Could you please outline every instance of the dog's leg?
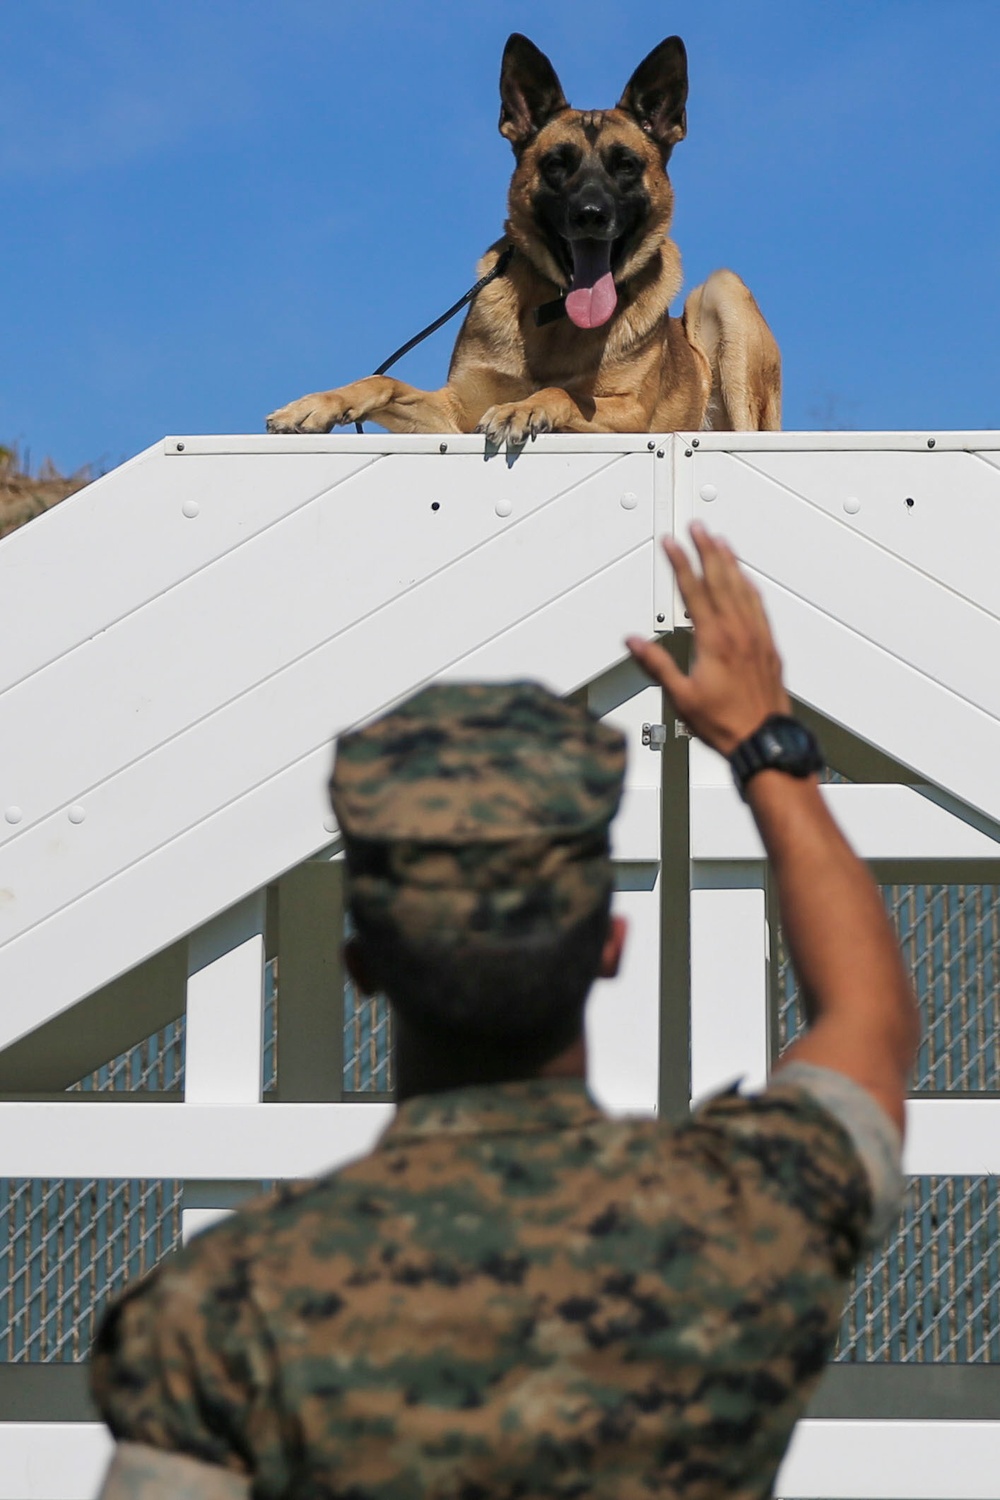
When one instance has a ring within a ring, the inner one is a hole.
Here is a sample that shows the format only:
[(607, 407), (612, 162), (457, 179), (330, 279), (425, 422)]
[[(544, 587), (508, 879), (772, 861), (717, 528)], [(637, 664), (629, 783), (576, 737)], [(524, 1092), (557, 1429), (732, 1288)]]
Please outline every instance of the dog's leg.
[(556, 386), (537, 391), (521, 401), (494, 405), (485, 411), (475, 430), (484, 433), (488, 446), (499, 447), (505, 443), (508, 449), (521, 448), (530, 439), (547, 432), (598, 434), (649, 431), (649, 413), (632, 392), (595, 397), (581, 393), (577, 395)]
[(273, 433), (326, 433), (334, 427), (368, 419), (374, 420), (391, 432), (404, 434), (455, 433), (469, 429), (462, 425), (462, 414), (453, 390), (448, 385), (434, 392), (422, 391), (388, 376), (370, 376), (334, 390), (307, 395), (271, 413), (267, 419), (267, 431)]
[(781, 414), (781, 364), (779, 348), (753, 296), (740, 278), (729, 270), (718, 270), (691, 292), (685, 303), (683, 322), (688, 339), (707, 355), (712, 369), (712, 388), (705, 419), (706, 429), (721, 431), (779, 431)]

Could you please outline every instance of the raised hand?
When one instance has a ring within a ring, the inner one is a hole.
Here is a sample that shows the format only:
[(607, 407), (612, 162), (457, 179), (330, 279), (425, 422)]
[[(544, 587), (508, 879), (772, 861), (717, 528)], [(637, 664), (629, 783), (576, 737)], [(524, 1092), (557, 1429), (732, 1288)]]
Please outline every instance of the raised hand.
[(728, 545), (696, 523), (690, 529), (702, 570), (699, 576), (682, 547), (670, 537), (663, 540), (663, 548), (672, 567), (694, 631), (694, 658), (690, 673), (686, 675), (659, 644), (630, 636), (626, 643), (635, 660), (667, 691), (677, 714), (701, 740), (727, 756), (771, 714), (789, 714), (792, 708), (782, 680), (782, 665), (759, 594), (747, 578)]

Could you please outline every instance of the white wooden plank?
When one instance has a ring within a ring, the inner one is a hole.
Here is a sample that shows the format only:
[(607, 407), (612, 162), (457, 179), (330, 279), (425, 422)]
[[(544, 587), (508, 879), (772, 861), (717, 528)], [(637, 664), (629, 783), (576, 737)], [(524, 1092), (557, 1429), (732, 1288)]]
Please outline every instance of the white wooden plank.
[[(869, 538), (842, 510), (839, 517), (809, 502), (736, 457), (724, 454), (699, 455), (695, 487), (700, 499), (698, 518), (722, 534), (758, 576), (799, 596), (816, 609), (995, 718), (1000, 716), (1000, 675), (982, 671), (982, 661), (1000, 659), (1000, 591), (988, 563), (994, 539), (1000, 550), (1000, 484), (985, 466), (964, 455), (927, 455), (951, 473), (958, 492), (952, 499), (951, 516), (939, 505), (936, 521), (920, 521), (923, 549), (914, 548), (916, 535), (901, 500), (895, 522), (883, 524), (886, 542)], [(963, 593), (945, 587), (909, 560), (910, 549), (932, 554), (935, 542), (943, 558), (954, 554), (966, 534), (976, 535), (980, 567), (952, 565), (951, 572), (962, 580)], [(979, 495), (963, 497), (962, 482), (966, 464), (973, 468), (964, 485), (971, 491), (973, 475), (981, 479)], [(798, 480), (805, 484), (812, 467), (804, 465)]]
[(392, 1116), (393, 1105), (369, 1103), (217, 1105), (147, 1102), (89, 1102), (0, 1103), (0, 1176), (37, 1178), (178, 1178), (199, 1181), (307, 1177), (331, 1170), (367, 1153)]
[(806, 1419), (797, 1424), (789, 1450), (776, 1478), (774, 1495), (806, 1500), (924, 1500), (996, 1500), (1000, 1493), (1000, 1421), (863, 1421)]
[(841, 451), (872, 452), (889, 451), (898, 453), (936, 451), (975, 451), (994, 452), (1000, 449), (1000, 431), (993, 429), (958, 431), (927, 430), (923, 431), (786, 431), (762, 433), (701, 432), (677, 435), (685, 444), (703, 452), (763, 453), (786, 452), (807, 452), (819, 455)]
[[(759, 580), (784, 659), (786, 680), (793, 695), (916, 772), (918, 776), (951, 792), (961, 801), (1000, 821), (1000, 782), (993, 770), (1000, 760), (1000, 724), (996, 719), (815, 607), (796, 593), (768, 581), (751, 566), (748, 571)], [(955, 652), (973, 648), (969, 640), (953, 642)]]
[[(622, 489), (652, 489), (649, 456), (629, 458), (620, 476), (613, 456), (552, 455), (513, 473), (470, 456), (444, 460), (421, 455), (385, 459), (275, 519), (267, 528), (217, 557), (219, 526), (232, 530), (243, 515), (246, 459), (204, 458), (173, 466), (161, 459), (157, 479), (169, 474), (198, 481), (181, 489), (210, 495), (195, 521), (172, 521), (193, 531), (216, 518), (197, 550), (199, 569), (115, 623), (113, 619), (57, 661), (0, 697), (0, 741), (5, 747), (0, 809), (14, 803), (23, 815), (15, 827), (0, 818), (0, 843), (17, 840), (47, 813), (81, 802), (112, 775), (277, 673), (443, 568), (460, 567), (464, 555), (505, 531), (517, 532), (531, 512), (553, 503), (571, 504), (576, 485), (606, 471), (609, 490), (601, 490), (603, 508), (626, 519), (618, 504)], [(130, 570), (130, 556), (121, 545), (110, 560), (101, 554), (78, 559), (102, 590), (114, 572)], [(31, 732), (39, 724), (64, 725), (74, 744), (73, 756), (65, 755), (65, 734)], [(501, 558), (491, 580), (497, 599), (510, 599)], [(40, 590), (35, 607), (60, 615), (64, 603)], [(462, 631), (461, 612), (451, 626)]]
[(966, 1098), (957, 1093), (947, 1098), (911, 1098), (907, 1105), (907, 1130), (904, 1157), (905, 1172), (914, 1175), (1000, 1175), (1000, 1099)]
[[(302, 454), (292, 457), (262, 454), (235, 458), (225, 467), (208, 463), (183, 468), (165, 463), (159, 444), (101, 478), (36, 521), (5, 538), (0, 549), (0, 637), (6, 642), (0, 669), (0, 692), (77, 646), (300, 506), (374, 460), (378, 454)], [(195, 518), (184, 515), (184, 505), (199, 507)]]
[[(331, 712), (325, 724), (317, 717), (318, 748), (269, 776), (272, 763), (264, 756), (261, 778), (202, 822), (151, 848), (151, 852), (61, 909), (58, 919), (39, 922), (0, 949), (0, 990), (6, 999), (0, 1017), (0, 1046), (5, 1045), (195, 927), (331, 842), (326, 786), (332, 755), (327, 735), (337, 727)], [(557, 691), (568, 692), (612, 666), (621, 656), (621, 620), (630, 621), (647, 600), (650, 583), (648, 551), (642, 547), (602, 569), (574, 590), (560, 594), (524, 622), (457, 658), (456, 671), (466, 677), (523, 675), (525, 660)], [(312, 684), (313, 708), (331, 702), (340, 670), (344, 681), (366, 691), (357, 701), (368, 708), (380, 690), (390, 702), (440, 671), (442, 656), (455, 650), (442, 619), (437, 654), (424, 655), (404, 630), (379, 616), (367, 625), (366, 641), (355, 650), (348, 641), (328, 683)], [(261, 730), (253, 721), (236, 729), (229, 748)], [(265, 726), (273, 721), (278, 708), (273, 699), (263, 709)], [(289, 712), (296, 713), (309, 706), (292, 693)], [(155, 783), (148, 794), (159, 797), (163, 787)], [(363, 667), (369, 671), (365, 682), (356, 682)], [(380, 663), (380, 678), (370, 663)]]
[(763, 889), (693, 889), (691, 896), (691, 1094), (697, 1100), (740, 1078), (751, 1088), (764, 1082), (768, 1069), (765, 902)]
[(266, 898), (261, 890), (190, 935), (186, 1011), (184, 1101), (201, 1104), (253, 1104), (262, 1098), (263, 1022)]
[[(836, 784), (822, 787), (822, 796), (857, 853), (868, 860), (915, 860), (932, 861), (1000, 859), (1000, 843), (945, 810), (909, 786), (888, 784), (852, 785)], [(691, 805), (691, 846), (693, 859), (714, 861), (762, 859), (764, 850), (750, 812), (737, 793), (730, 777), (727, 785), (693, 787)]]
[[(978, 603), (994, 615), (1000, 614), (1000, 590), (993, 561), (1000, 549), (1000, 470), (974, 453), (924, 450), (907, 454), (891, 451), (742, 455), (742, 461), (803, 499), (807, 506), (826, 514), (840, 529), (876, 544), (923, 572), (928, 579)], [(851, 588), (865, 589), (863, 577), (851, 574)], [(703, 462), (699, 456), (693, 465), (699, 474)], [(711, 505), (701, 505), (705, 517), (710, 517)], [(907, 615), (907, 629), (919, 623)]]
[(628, 924), (622, 967), (617, 979), (597, 981), (588, 1002), (586, 1021), (589, 1059), (588, 1080), (598, 1102), (612, 1114), (654, 1114), (657, 1110), (659, 1063), (659, 941), (660, 889), (658, 881), (650, 881), (646, 889), (616, 891), (613, 908)]
[(0, 1500), (90, 1500), (97, 1494), (113, 1452), (113, 1442), (104, 1425), (95, 1422), (79, 1423), (40, 1422), (18, 1423), (0, 1422)]
[(476, 434), (445, 434), (395, 435), (371, 432), (358, 435), (353, 430), (326, 434), (283, 434), (175, 435), (164, 438), (161, 447), (166, 456), (184, 461), (194, 456), (213, 455), (333, 453), (422, 454), (473, 455), (487, 467), (527, 468), (541, 455), (583, 453), (610, 454), (648, 452), (661, 444), (645, 434), (571, 434), (543, 435), (525, 447), (521, 454), (514, 457), (503, 452), (487, 457), (483, 437)]

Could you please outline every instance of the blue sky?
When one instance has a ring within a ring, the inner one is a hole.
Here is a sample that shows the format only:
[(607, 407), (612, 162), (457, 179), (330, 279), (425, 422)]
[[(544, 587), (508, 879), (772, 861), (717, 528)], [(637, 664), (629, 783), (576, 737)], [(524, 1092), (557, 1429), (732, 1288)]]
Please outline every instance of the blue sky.
[[(552, 57), (571, 102), (586, 108), (613, 104), (636, 63), (667, 33), (683, 35), (690, 58), (689, 138), (674, 151), (675, 225), (689, 288), (719, 264), (736, 268), (752, 287), (784, 350), (786, 427), (941, 428), (1000, 427), (1000, 5), (994, 0), (680, 0), (671, 4), (561, 0), (503, 4), (224, 0), (24, 0), (6, 5), (0, 79), (0, 442), (16, 440), (65, 467), (117, 462), (169, 432), (259, 432), (271, 407), (365, 373), (469, 286), (478, 254), (500, 232), (512, 153), (496, 132), (498, 62), (509, 30), (523, 30)], [(450, 326), (404, 362), (398, 373), (417, 384), (440, 385), (454, 334)]]

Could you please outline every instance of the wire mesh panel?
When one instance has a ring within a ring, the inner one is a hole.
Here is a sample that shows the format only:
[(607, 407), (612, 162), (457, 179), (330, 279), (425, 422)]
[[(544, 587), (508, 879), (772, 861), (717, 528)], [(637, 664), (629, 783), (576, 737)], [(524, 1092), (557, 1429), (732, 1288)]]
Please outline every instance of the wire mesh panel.
[[(891, 885), (881, 889), (913, 979), (922, 1015), (922, 1039), (913, 1082), (916, 1090), (942, 1092), (990, 1092), (1000, 1090), (1000, 1023), (997, 988), (1000, 977), (1000, 885)], [(804, 1029), (805, 1017), (795, 977), (779, 934), (778, 955), (778, 1049), (786, 1047)]]
[(859, 1271), (841, 1323), (837, 1361), (969, 1363), (1000, 1362), (1000, 1181), (993, 1177), (917, 1177), (910, 1180), (898, 1230), (885, 1245), (873, 1251)]
[(101, 1307), (130, 1280), (146, 1271), (180, 1244), (180, 1183), (169, 1181), (61, 1181), (0, 1179), (0, 1362), (64, 1362), (86, 1358)]
[(344, 1001), (344, 1066), (343, 1085), (345, 1092), (390, 1092), (393, 1087), (391, 1012), (384, 996), (369, 997), (361, 995), (351, 981), (346, 980)]

